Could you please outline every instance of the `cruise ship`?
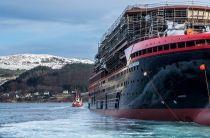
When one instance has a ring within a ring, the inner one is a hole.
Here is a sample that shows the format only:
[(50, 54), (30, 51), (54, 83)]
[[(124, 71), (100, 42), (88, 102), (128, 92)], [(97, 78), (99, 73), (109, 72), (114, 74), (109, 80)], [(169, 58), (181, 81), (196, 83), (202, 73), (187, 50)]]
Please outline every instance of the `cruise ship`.
[(205, 125), (210, 125), (210, 90), (209, 86), (210, 76), (210, 7), (205, 5), (200, 5), (195, 3), (183, 5), (166, 3), (167, 4), (153, 4), (128, 6), (120, 16), (104, 35), (98, 46), (98, 52), (95, 56), (94, 72), (89, 81), (89, 110), (116, 117), (137, 119), (146, 120), (171, 121), (179, 121), (194, 122)]

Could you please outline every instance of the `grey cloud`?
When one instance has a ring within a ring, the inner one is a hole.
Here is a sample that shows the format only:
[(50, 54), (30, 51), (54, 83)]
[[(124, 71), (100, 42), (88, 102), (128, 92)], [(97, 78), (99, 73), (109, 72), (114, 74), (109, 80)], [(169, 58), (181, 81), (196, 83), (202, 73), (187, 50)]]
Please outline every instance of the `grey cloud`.
[[(1, 0), (0, 5), (0, 55), (4, 55), (16, 53), (30, 52), (33, 53), (46, 53), (58, 55), (93, 58), (97, 48), (97, 44), (101, 36), (121, 13), (127, 5), (150, 3), (154, 3), (154, 0), (81, 0)], [(200, 0), (200, 2), (209, 2), (206, 0)], [(166, 1), (164, 0), (158, 0), (155, 2)], [(175, 0), (167, 0), (172, 2)]]

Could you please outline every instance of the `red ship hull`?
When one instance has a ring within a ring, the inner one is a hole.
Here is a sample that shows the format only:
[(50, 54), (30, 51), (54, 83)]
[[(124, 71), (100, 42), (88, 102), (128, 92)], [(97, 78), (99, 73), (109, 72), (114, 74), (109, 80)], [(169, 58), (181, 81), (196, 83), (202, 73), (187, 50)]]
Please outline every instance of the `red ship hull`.
[(191, 122), (195, 122), (203, 125), (207, 125), (210, 126), (210, 109), (205, 109), (202, 108), (198, 109), (169, 109), (171, 110), (165, 109), (130, 109), (108, 110), (104, 110), (96, 109), (91, 111), (95, 111), (101, 114), (117, 117), (124, 118), (136, 119), (145, 120), (165, 121), (178, 121)]

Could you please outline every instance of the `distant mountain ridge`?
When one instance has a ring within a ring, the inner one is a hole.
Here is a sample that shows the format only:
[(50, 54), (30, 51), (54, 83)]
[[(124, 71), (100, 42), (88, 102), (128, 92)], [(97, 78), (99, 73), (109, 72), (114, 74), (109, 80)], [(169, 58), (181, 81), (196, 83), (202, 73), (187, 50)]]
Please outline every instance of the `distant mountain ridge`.
[[(64, 66), (60, 69), (54, 69), (47, 67), (43, 66), (39, 66), (34, 68), (30, 70), (24, 71), (21, 73), (22, 70), (15, 70), (19, 72), (9, 72), (5, 70), (2, 70), (2, 74), (4, 74), (4, 72), (11, 74), (19, 74), (14, 79), (4, 82), (0, 87), (0, 102), (23, 101), (21, 102), (28, 101), (32, 101), (36, 102), (41, 101), (59, 101), (64, 98), (62, 98), (63, 91), (67, 91), (66, 90), (70, 92), (75, 90), (76, 89), (80, 91), (81, 92), (87, 92), (88, 82), (88, 80), (92, 73), (94, 65), (92, 64), (76, 63), (72, 63), (74, 64), (68, 64)], [(49, 92), (50, 96), (44, 98), (43, 95), (36, 96), (37, 91), (38, 92), (40, 93)], [(26, 97), (30, 94), (33, 97)]]
[(69, 64), (79, 63), (88, 64), (93, 64), (93, 61), (86, 59), (68, 58), (67, 58), (56, 56), (45, 54), (16, 54), (18, 55), (0, 56), (0, 68), (4, 69), (17, 70), (29, 70), (38, 66), (44, 66), (49, 67), (53, 69), (61, 69), (64, 65)]

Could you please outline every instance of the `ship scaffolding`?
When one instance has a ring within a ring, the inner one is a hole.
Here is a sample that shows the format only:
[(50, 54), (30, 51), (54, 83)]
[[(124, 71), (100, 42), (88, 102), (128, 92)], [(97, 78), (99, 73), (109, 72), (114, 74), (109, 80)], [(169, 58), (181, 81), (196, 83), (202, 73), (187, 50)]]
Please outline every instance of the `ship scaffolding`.
[(102, 78), (123, 67), (127, 65), (128, 60), (125, 54), (124, 50), (133, 44), (140, 41), (146, 40), (151, 38), (162, 37), (169, 35), (173, 35), (173, 30), (178, 31), (186, 30), (182, 33), (186, 33), (187, 29), (191, 29), (195, 32), (207, 32), (210, 26), (210, 7), (206, 6), (194, 6), (194, 3), (183, 5), (171, 3), (167, 3), (165, 4), (155, 4), (139, 5), (129, 6), (124, 10), (122, 14), (108, 30), (102, 38), (98, 48), (98, 53), (95, 57), (95, 70), (94, 68), (95, 75), (91, 76), (90, 83), (91, 83)]

